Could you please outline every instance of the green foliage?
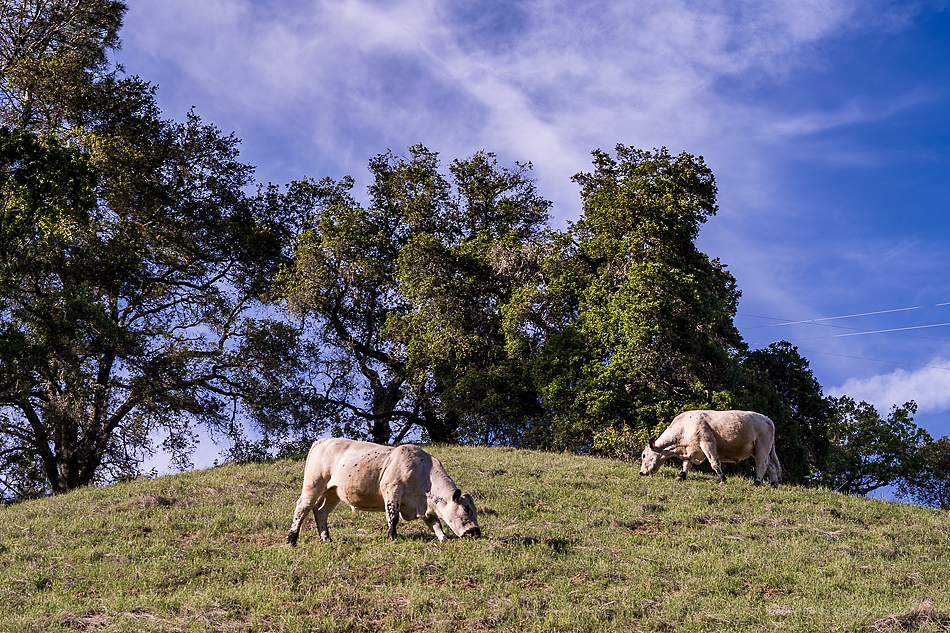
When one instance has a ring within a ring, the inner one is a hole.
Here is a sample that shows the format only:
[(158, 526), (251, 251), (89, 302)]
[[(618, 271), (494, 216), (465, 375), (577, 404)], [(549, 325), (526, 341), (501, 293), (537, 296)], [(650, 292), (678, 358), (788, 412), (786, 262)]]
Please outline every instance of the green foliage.
[(543, 414), (531, 380), (530, 367), (519, 350), (517, 334), (506, 329), (505, 314), (525, 284), (537, 284), (538, 261), (550, 203), (539, 196), (529, 175), (530, 165), (516, 164), (513, 169), (500, 167), (492, 154), (480, 152), (467, 159), (453, 161), (449, 168), (452, 194), (445, 206), (434, 209), (438, 229), (413, 236), (396, 263), (400, 289), (408, 301), (409, 309), (390, 318), (386, 328), (406, 353), (406, 368), (415, 391), (434, 393), (438, 399), (437, 413), (445, 420), (447, 435), (442, 438), (479, 443), (520, 445), (531, 422)]
[(857, 403), (847, 396), (831, 399), (835, 409), (828, 428), (830, 448), (825, 467), (819, 474), (819, 483), (836, 491), (848, 494), (864, 494), (885, 486), (899, 483), (903, 479), (913, 480), (919, 476), (924, 464), (922, 451), (932, 441), (928, 433), (914, 424), (912, 415), (916, 412), (916, 403), (910, 402), (893, 408), (886, 419), (882, 419), (874, 407), (866, 402)]
[(0, 228), (0, 286), (4, 292), (20, 279), (39, 275), (75, 243), (79, 233), (88, 229), (95, 203), (94, 189), (95, 175), (88, 162), (74, 148), (64, 147), (51, 136), (39, 137), (29, 131), (0, 128)]
[(699, 252), (694, 244), (700, 227), (716, 210), (716, 187), (712, 173), (701, 159), (685, 153), (673, 157), (665, 148), (651, 152), (618, 145), (615, 158), (599, 150), (594, 153), (594, 172), (575, 175), (584, 203), (584, 216), (562, 237), (555, 239), (544, 267), (545, 285), (540, 296), (526, 297), (546, 310), (545, 350), (539, 353), (538, 376), (549, 381), (539, 387), (556, 418), (554, 446), (584, 450), (591, 445), (592, 433), (609, 426), (653, 430), (668, 423), (675, 413), (692, 408), (712, 408), (722, 392), (730, 388), (735, 365), (731, 354), (743, 344), (732, 322), (739, 295), (735, 281), (722, 264)]
[(292, 183), (285, 199), (308, 214), (309, 226), (297, 242), (294, 263), (282, 273), (280, 295), (296, 313), (309, 318), (322, 356), (318, 360), (326, 404), (337, 407), (337, 430), (352, 435), (365, 433), (376, 442), (399, 441), (414, 425), (422, 428), (429, 438), (441, 441), (514, 439), (518, 433), (483, 423), (493, 414), (501, 414), (511, 425), (520, 426), (525, 412), (522, 400), (512, 405), (511, 395), (526, 391), (523, 366), (509, 362), (501, 315), (518, 283), (517, 271), (530, 257), (525, 241), (535, 238), (546, 218), (547, 202), (537, 196), (522, 164), (511, 170), (499, 166), (491, 154), (483, 153), (451, 163), (448, 176), (442, 172), (438, 155), (421, 146), (413, 146), (408, 157), (398, 157), (389, 152), (371, 159), (370, 206), (363, 207), (351, 197), (352, 180)]
[[(36, 19), (91, 19), (91, 23), (59, 23), (51, 40), (37, 40), (37, 53), (20, 56), (2, 77), (3, 85), (25, 99), (4, 102), (4, 120), (16, 120), (30, 130), (3, 131), (0, 183), (4, 216), (0, 228), (2, 315), (0, 334), (0, 452), (0, 480), (11, 491), (35, 488), (35, 464), (42, 464), (45, 491), (60, 492), (94, 482), (134, 476), (159, 435), (177, 463), (187, 467), (195, 423), (205, 423), (214, 432), (241, 433), (235, 419), (243, 401), (259, 400), (245, 411), (266, 430), (280, 410), (302, 420), (309, 401), (293, 380), (303, 367), (292, 358), (297, 345), (294, 329), (250, 318), (287, 253), (289, 229), (286, 210), (269, 209), (265, 194), (254, 200), (244, 193), (252, 182), (252, 168), (238, 161), (237, 141), (189, 113), (184, 123), (164, 119), (154, 100), (155, 88), (137, 78), (120, 78), (105, 65), (104, 49), (117, 44), (115, 33), (125, 7), (120, 3), (88, 2), (24, 3), (38, 11)], [(63, 43), (71, 30), (87, 34)], [(88, 42), (99, 42), (99, 54), (86, 49)], [(282, 395), (262, 402), (259, 396), (272, 392)]]
[(732, 478), (725, 487), (704, 474), (680, 483), (672, 467), (642, 479), (630, 465), (611, 460), (497, 448), (429, 446), (461, 487), (476, 494), (482, 539), (451, 539), (440, 546), (422, 521), (401, 522), (397, 540), (387, 540), (384, 515), (340, 508), (329, 516), (334, 542), (321, 543), (308, 519), (296, 550), (284, 542), (302, 479), (303, 461), (289, 460), (218, 468), (77, 491), (0, 507), (0, 630), (64, 632), (78, 629), (116, 631), (624, 631), (816, 631), (945, 630), (950, 621), (950, 528), (944, 511), (791, 486), (770, 489)]
[(113, 0), (6, 0), (0, 7), (0, 75), (20, 61), (40, 59), (60, 51), (67, 51), (84, 55), (99, 64), (106, 64), (106, 51), (119, 47), (118, 31), (127, 8), (124, 2)]
[(94, 76), (109, 76), (108, 51), (119, 47), (118, 33), (127, 8), (124, 2), (116, 0), (8, 0), (0, 4), (0, 124), (13, 128), (48, 129), (58, 127), (64, 111), (77, 105), (82, 98), (81, 89)]
[(920, 450), (921, 467), (918, 471), (905, 474), (898, 486), (898, 493), (901, 497), (910, 499), (917, 503), (939, 508), (950, 511), (950, 438), (944, 436), (935, 441), (925, 443)]
[(352, 179), (294, 182), (276, 205), (290, 207), (309, 222), (296, 244), (293, 263), (281, 273), (279, 295), (315, 332), (313, 365), (336, 432), (381, 442), (398, 441), (416, 425), (432, 440), (590, 452), (621, 457), (633, 453), (632, 444), (665, 427), (678, 412), (694, 408), (753, 408), (771, 414), (778, 424), (782, 452), (788, 451), (791, 481), (807, 481), (827, 451), (825, 425), (829, 409), (805, 361), (788, 345), (749, 354), (732, 322), (740, 292), (725, 266), (698, 251), (695, 242), (701, 225), (716, 211), (716, 182), (701, 158), (660, 150), (650, 152), (618, 145), (615, 157), (594, 151), (594, 171), (575, 175), (584, 203), (584, 216), (563, 233), (546, 227), (549, 204), (537, 194), (526, 164), (504, 169), (490, 153), (481, 152), (442, 169), (437, 153), (415, 145), (404, 158), (385, 153), (370, 160), (369, 205), (361, 206), (351, 194)]

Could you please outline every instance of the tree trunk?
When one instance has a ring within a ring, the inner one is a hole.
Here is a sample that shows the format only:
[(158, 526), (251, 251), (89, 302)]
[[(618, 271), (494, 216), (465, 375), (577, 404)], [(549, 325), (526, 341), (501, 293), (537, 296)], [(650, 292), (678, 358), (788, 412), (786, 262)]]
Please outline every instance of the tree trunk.
[(378, 418), (370, 422), (369, 429), (372, 442), (385, 445), (389, 443), (392, 436), (392, 430), (390, 424), (391, 415), (382, 418)]
[(380, 444), (389, 444), (393, 434), (391, 423), (393, 418), (393, 413), (402, 397), (402, 387), (404, 380), (395, 378), (384, 384), (376, 372), (364, 371), (364, 373), (370, 380), (373, 395), (372, 412), (374, 416), (369, 422), (369, 430), (373, 442)]
[(90, 484), (102, 459), (102, 454), (96, 447), (98, 438), (85, 437), (80, 434), (82, 415), (79, 409), (59, 399), (55, 399), (44, 408), (43, 415), (45, 425), (52, 430), (53, 452), (44, 458), (44, 467), (53, 493), (61, 493)]

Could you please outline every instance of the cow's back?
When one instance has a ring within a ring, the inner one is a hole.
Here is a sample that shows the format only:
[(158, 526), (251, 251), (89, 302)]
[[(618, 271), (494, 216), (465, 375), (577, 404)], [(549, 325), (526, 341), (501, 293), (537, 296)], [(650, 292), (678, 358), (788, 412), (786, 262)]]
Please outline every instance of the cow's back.
[(753, 454), (753, 448), (758, 442), (763, 441), (771, 445), (774, 440), (774, 423), (766, 416), (755, 412), (732, 410), (727, 411), (695, 410), (678, 415), (671, 426), (678, 425), (684, 441), (691, 443), (705, 439), (714, 441), (720, 457), (725, 460), (742, 459)]
[(391, 447), (341, 438), (325, 438), (314, 443), (308, 455), (305, 471), (305, 481), (319, 488), (335, 488), (337, 496), (343, 501), (354, 507), (379, 506), (380, 493), (379, 486), (381, 474), (385, 468), (394, 449)]

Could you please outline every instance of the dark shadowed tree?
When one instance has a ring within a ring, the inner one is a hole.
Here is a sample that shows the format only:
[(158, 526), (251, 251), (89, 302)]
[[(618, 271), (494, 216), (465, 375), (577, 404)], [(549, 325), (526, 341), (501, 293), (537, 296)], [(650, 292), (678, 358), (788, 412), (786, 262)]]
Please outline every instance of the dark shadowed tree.
[(893, 408), (886, 419), (882, 419), (874, 407), (866, 402), (857, 403), (847, 396), (831, 399), (835, 408), (828, 424), (829, 453), (823, 470), (819, 472), (818, 482), (836, 491), (848, 494), (866, 494), (879, 488), (899, 483), (903, 479), (913, 479), (919, 475), (924, 465), (922, 451), (932, 440), (927, 432), (913, 424), (913, 415), (916, 411), (916, 403), (910, 402)]
[(944, 436), (935, 441), (926, 443), (921, 449), (922, 468), (917, 472), (908, 473), (898, 485), (898, 492), (900, 496), (921, 504), (946, 510), (950, 510), (950, 438)]
[[(77, 150), (62, 146), (51, 137), (40, 138), (30, 132), (0, 128), (0, 290), (0, 385), (6, 393), (7, 401), (29, 397), (29, 382), (22, 382), (16, 367), (32, 363), (34, 356), (52, 353), (51, 336), (59, 333), (41, 333), (17, 327), (18, 317), (24, 313), (16, 300), (17, 291), (24, 280), (44, 279), (77, 234), (89, 230), (94, 203), (94, 172)], [(3, 497), (27, 497), (44, 489), (43, 465), (31, 444), (31, 429), (23, 427), (22, 421), (4, 411), (0, 416), (0, 472), (14, 475), (0, 478), (4, 488)], [(82, 304), (61, 295), (62, 309), (83, 308)]]
[(832, 401), (824, 397), (820, 386), (811, 371), (807, 360), (799, 354), (797, 348), (783, 341), (761, 349), (741, 354), (741, 385), (736, 391), (735, 403), (740, 407), (757, 411), (769, 416), (776, 424), (776, 448), (783, 467), (783, 478), (790, 483), (809, 483), (823, 469), (829, 452), (828, 425), (834, 410)]

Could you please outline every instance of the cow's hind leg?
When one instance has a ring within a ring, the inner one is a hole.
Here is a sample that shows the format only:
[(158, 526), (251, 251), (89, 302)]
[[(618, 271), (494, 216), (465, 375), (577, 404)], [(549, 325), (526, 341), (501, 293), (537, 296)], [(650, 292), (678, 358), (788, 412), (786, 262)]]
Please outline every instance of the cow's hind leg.
[(326, 491), (323, 496), (321, 503), (314, 508), (314, 515), (321, 540), (327, 542), (331, 540), (328, 528), (328, 516), (339, 503), (339, 498), (334, 487)]
[(767, 473), (769, 477), (770, 485), (775, 489), (778, 485), (778, 472), (775, 463), (772, 459), (770, 454), (767, 466)]
[(292, 523), (288, 532), (287, 541), (291, 546), (296, 546), (301, 525), (307, 514), (316, 506), (321, 502), (326, 488), (322, 485), (305, 485), (296, 505)]
[(776, 469), (771, 459), (769, 459), (767, 469), (767, 473), (769, 477), (770, 485), (775, 489), (778, 485), (778, 478)]
[(400, 503), (402, 492), (401, 488), (397, 486), (390, 486), (383, 490), (383, 496), (388, 527), (388, 536), (390, 540), (395, 540), (396, 536), (396, 530), (400, 515)]
[(775, 480), (774, 472), (774, 467), (771, 462), (770, 455), (770, 444), (760, 440), (756, 444), (754, 448), (755, 456), (755, 477), (754, 484), (757, 486), (761, 485), (764, 476), (767, 470), (771, 476)]

